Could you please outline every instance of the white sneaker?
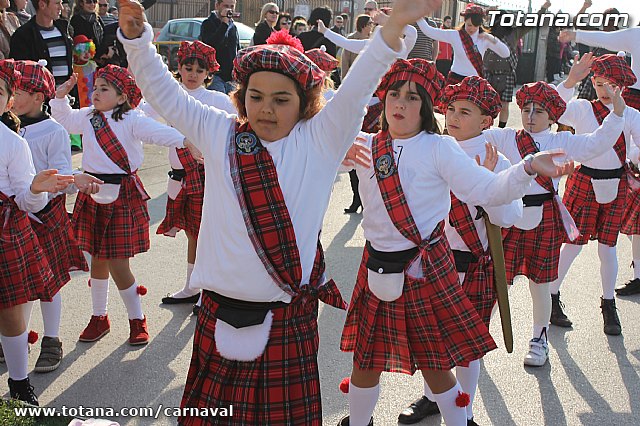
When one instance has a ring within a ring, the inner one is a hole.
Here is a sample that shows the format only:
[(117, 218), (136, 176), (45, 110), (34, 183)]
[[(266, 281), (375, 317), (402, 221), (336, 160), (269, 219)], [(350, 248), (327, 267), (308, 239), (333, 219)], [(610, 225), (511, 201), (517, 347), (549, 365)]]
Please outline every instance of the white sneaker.
[(543, 366), (547, 362), (549, 349), (548, 348), (548, 343), (543, 339), (539, 338), (535, 338), (530, 340), (530, 347), (529, 352), (525, 355), (524, 360), (524, 365), (538, 367)]

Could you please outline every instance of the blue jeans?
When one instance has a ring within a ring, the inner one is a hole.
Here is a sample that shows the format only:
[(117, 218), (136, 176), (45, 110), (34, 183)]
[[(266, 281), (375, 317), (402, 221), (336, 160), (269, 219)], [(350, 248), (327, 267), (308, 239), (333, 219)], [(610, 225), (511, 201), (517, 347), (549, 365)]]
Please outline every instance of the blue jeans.
[(213, 90), (228, 94), (235, 89), (235, 84), (230, 81), (226, 81), (222, 80), (222, 78), (215, 74), (211, 83), (208, 88), (209, 90)]

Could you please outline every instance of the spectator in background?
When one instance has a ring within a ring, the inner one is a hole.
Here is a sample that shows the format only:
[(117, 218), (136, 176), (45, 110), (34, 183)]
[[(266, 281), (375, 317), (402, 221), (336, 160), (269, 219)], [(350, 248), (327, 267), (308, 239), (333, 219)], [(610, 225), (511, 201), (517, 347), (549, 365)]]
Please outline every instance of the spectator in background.
[[(62, 9), (61, 13), (60, 18), (65, 20), (68, 23), (71, 17), (71, 9), (69, 4), (69, 0), (62, 0)], [(73, 36), (72, 29), (71, 27), (70, 30), (70, 35)], [(31, 4), (33, 0), (28, 2)]]
[(266, 44), (267, 38), (271, 35), (278, 20), (279, 9), (276, 3), (267, 3), (262, 6), (260, 22), (256, 23), (256, 29), (252, 41), (252, 45), (259, 45)]
[(332, 11), (326, 6), (313, 9), (309, 18), (308, 23), (312, 26), (311, 30), (300, 34), (298, 37), (302, 43), (305, 51), (315, 48), (320, 48), (320, 46), (324, 45), (327, 53), (336, 58), (337, 48), (334, 43), (325, 38), (317, 29), (317, 21), (321, 20), (328, 29), (332, 20)]
[[(370, 37), (373, 27), (373, 21), (369, 15), (362, 14), (356, 17), (356, 31), (348, 36), (349, 39), (367, 39)], [(357, 57), (357, 54), (343, 49), (341, 60), (341, 76), (343, 80), (345, 78), (351, 66)]]
[(343, 23), (344, 23), (343, 27), (343, 31), (347, 34), (350, 32), (349, 15), (350, 14), (345, 13), (341, 13), (340, 15), (343, 19)]
[(378, 11), (378, 5), (376, 1), (367, 1), (364, 5), (364, 14), (371, 16)]
[(334, 21), (334, 25), (330, 30), (339, 34), (343, 36), (345, 36), (344, 24), (344, 20), (342, 16), (343, 15), (339, 15), (335, 17)]
[(4, 59), (9, 57), (10, 49), (10, 37), (21, 24), (17, 16), (12, 12), (6, 10), (10, 5), (9, 0), (0, 0), (0, 59)]
[(307, 31), (307, 23), (306, 19), (302, 18), (296, 18), (293, 22), (291, 31), (290, 32), (291, 35), (297, 37), (302, 33)]
[(98, 9), (96, 0), (77, 0), (73, 9), (73, 15), (70, 21), (74, 36), (83, 35), (94, 42), (97, 51), (99, 50), (103, 41), (104, 29), (104, 25), (98, 14)]
[(109, 7), (109, 12), (112, 16), (113, 15), (117, 20), (119, 16), (118, 12), (118, 8), (116, 7)]
[(548, 83), (553, 83), (556, 77), (555, 76), (557, 73), (559, 76), (561, 70), (560, 47), (560, 43), (558, 39), (559, 33), (559, 29), (554, 26), (550, 26), (547, 38), (546, 61), (547, 61), (546, 68), (546, 78)]
[(202, 24), (199, 39), (203, 42), (215, 48), (216, 50), (216, 59), (220, 66), (219, 72), (215, 74), (209, 89), (215, 90), (227, 94), (235, 88), (232, 78), (233, 61), (240, 49), (240, 44), (237, 29), (232, 19), (236, 4), (236, 0), (216, 0), (215, 9), (210, 15)]
[[(452, 46), (448, 43), (439, 40), (438, 45), (438, 53), (436, 57), (436, 66), (439, 72), (444, 76), (448, 75), (451, 68), (453, 57), (453, 51)], [(451, 16), (445, 16), (442, 22), (441, 29), (452, 29), (452, 20)]]
[(31, 14), (26, 11), (27, 4), (28, 0), (11, 0), (10, 5), (8, 9), (10, 11), (16, 15), (21, 25), (25, 23), (31, 18)]
[(286, 29), (287, 31), (291, 31), (291, 26), (292, 22), (291, 15), (285, 12), (281, 12), (279, 16), (275, 28), (276, 32), (282, 29)]
[[(428, 60), (433, 62), (438, 55), (438, 41), (435, 40), (425, 35), (423, 31), (420, 31), (417, 24), (412, 24), (418, 31), (418, 36), (415, 45), (408, 55), (408, 59), (417, 58)], [(437, 24), (432, 20), (426, 17), (424, 19), (429, 26), (436, 28)]]
[(109, 4), (108, 0), (98, 0), (98, 14), (103, 23), (104, 26), (117, 22), (118, 18), (110, 13), (109, 12)]

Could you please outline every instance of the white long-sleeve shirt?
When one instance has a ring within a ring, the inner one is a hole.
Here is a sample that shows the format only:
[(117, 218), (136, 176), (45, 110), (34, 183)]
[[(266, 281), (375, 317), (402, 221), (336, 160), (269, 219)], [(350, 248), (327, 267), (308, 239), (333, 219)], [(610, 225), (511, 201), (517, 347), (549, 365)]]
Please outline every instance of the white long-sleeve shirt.
[[(348, 38), (330, 30), (327, 30), (324, 35), (329, 41), (333, 42), (336, 46), (356, 54), (360, 54), (364, 50), (370, 39), (362, 39)], [(405, 54), (400, 58), (405, 59), (416, 43), (417, 37), (417, 30), (412, 26), (406, 26), (404, 32), (404, 42), (407, 48), (404, 52)], [(378, 26), (375, 31), (379, 31)]]
[[(20, 134), (27, 142), (30, 148), (36, 172), (40, 172), (47, 169), (57, 169), (59, 174), (69, 175), (73, 174), (72, 168), (71, 153), (69, 147), (69, 135), (62, 125), (50, 118), (20, 128)], [(72, 194), (78, 191), (74, 184), (68, 186), (64, 193)], [(61, 193), (49, 194), (47, 198), (52, 199)]]
[[(420, 19), (417, 23), (422, 32), (429, 37), (436, 40), (448, 43), (452, 46), (454, 53), (453, 62), (451, 67), (451, 71), (462, 76), (477, 76), (478, 74), (468, 57), (457, 29), (443, 29), (430, 26), (424, 19)], [(481, 56), (483, 57), (487, 49), (494, 51), (499, 56), (507, 59), (510, 55), (509, 47), (499, 39), (491, 35), (487, 36), (495, 39), (495, 43), (484, 38), (479, 37), (480, 32), (476, 31), (471, 37)]]
[[(145, 23), (145, 29), (140, 38), (129, 40), (118, 34), (125, 48), (130, 66), (138, 77), (137, 81), (148, 102), (201, 150), (204, 156), (206, 182), (202, 221), (197, 251), (197, 260), (190, 282), (193, 287), (215, 291), (228, 297), (251, 301), (290, 301), (290, 296), (280, 289), (267, 272), (250, 241), (230, 173), (228, 146), (235, 133), (236, 117), (213, 107), (209, 107), (189, 96), (171, 76), (152, 44), (153, 30)], [(274, 142), (262, 142), (272, 157), (295, 233), (302, 267), (302, 284), (308, 284), (315, 257), (318, 237), (338, 167), (359, 131), (367, 105), (380, 79), (398, 55), (378, 35), (373, 38), (370, 45), (354, 64), (353, 68), (333, 97), (320, 112), (311, 119), (299, 121), (287, 136)]]
[[(511, 227), (523, 214), (523, 204), (521, 199), (517, 199), (508, 204), (497, 206), (491, 206), (483, 207), (493, 224), (501, 227)], [(483, 162), (486, 155), (485, 147), (486, 138), (482, 135), (474, 138), (458, 142), (463, 151), (473, 160), (477, 154)], [(450, 225), (449, 220), (445, 220), (445, 234), (452, 250), (469, 251), (470, 250), (454, 227)], [(477, 210), (474, 204), (467, 204), (471, 216), (474, 220), (476, 230), (484, 249), (488, 249), (488, 239), (484, 219), (475, 220)], [(498, 162), (494, 170), (496, 174), (511, 167), (511, 163), (500, 153)], [(466, 202), (463, 196), (459, 196), (454, 192), (459, 201)]]
[[(450, 137), (422, 132), (410, 139), (394, 139), (393, 144), (394, 157), (406, 199), (422, 238), (428, 238), (439, 222), (448, 217), (451, 202), (450, 191), (470, 205), (495, 206), (509, 203), (523, 197), (534, 178), (525, 172), (523, 162), (497, 174), (478, 166), (474, 159), (470, 158), (455, 140)], [(370, 241), (374, 249), (387, 252), (400, 251), (415, 247), (414, 243), (407, 239), (396, 229), (389, 216), (384, 204), (372, 163), (366, 168), (360, 165), (356, 165), (359, 181), (359, 190), (364, 207), (363, 216), (363, 227), (365, 238)], [(361, 133), (364, 145), (370, 148), (375, 135)]]
[[(612, 147), (623, 129), (625, 119), (611, 112), (595, 132), (587, 134), (572, 134), (568, 132), (553, 133), (548, 129), (538, 133), (530, 133), (540, 151), (555, 149), (564, 149), (568, 158), (583, 163), (603, 154)], [(516, 163), (522, 160), (516, 141), (516, 130), (509, 128), (492, 128), (483, 132), (488, 142), (496, 146), (499, 151), (505, 155), (510, 162)], [(532, 195), (545, 193), (549, 192), (534, 181), (526, 195)], [(552, 179), (555, 191), (557, 190), (560, 177)], [(601, 141), (610, 141), (605, 144)]]
[(634, 85), (629, 87), (640, 90), (640, 27), (632, 27), (625, 29), (610, 32), (596, 31), (588, 31), (580, 30), (576, 31), (576, 42), (592, 46), (604, 48), (614, 52), (623, 50), (631, 54), (631, 68), (638, 80)]
[(48, 198), (47, 193), (33, 194), (30, 189), (35, 173), (31, 152), (27, 143), (24, 139), (4, 125), (0, 125), (0, 158), (0, 191), (8, 197), (15, 196), (15, 201), (17, 205), (21, 210), (29, 212), (37, 212), (43, 209), (48, 202)]
[[(124, 148), (127, 154), (131, 171), (137, 170), (142, 164), (144, 156), (143, 151), (143, 143), (172, 147), (183, 147), (184, 137), (177, 130), (162, 124), (147, 116), (142, 112), (134, 109), (126, 113), (122, 119), (116, 121), (111, 117), (112, 111), (103, 112), (107, 122), (117, 138)], [(83, 151), (82, 166), (85, 171), (103, 174), (121, 174), (126, 173), (112, 161), (102, 149), (96, 139), (94, 130), (90, 121), (92, 116), (93, 106), (74, 110), (70, 106), (67, 98), (62, 99), (51, 99), (50, 104), (52, 115), (70, 134), (83, 134)]]
[[(565, 112), (558, 121), (574, 128), (577, 134), (584, 134), (593, 132), (600, 126), (593, 111), (591, 102), (585, 99), (573, 99), (574, 88), (566, 88), (563, 81), (557, 88), (559, 94), (567, 103), (567, 107)], [(628, 154), (633, 139), (634, 143), (640, 143), (640, 112), (632, 108), (625, 108), (623, 115), (624, 123), (624, 133), (626, 145), (626, 151)], [(586, 166), (597, 169), (615, 169), (623, 166), (612, 147), (604, 153), (587, 161), (583, 162)], [(611, 111), (614, 109), (612, 104), (605, 106)], [(606, 140), (601, 140), (601, 143), (607, 144)], [(615, 138), (617, 141), (619, 134)], [(613, 115), (612, 111), (609, 115)]]

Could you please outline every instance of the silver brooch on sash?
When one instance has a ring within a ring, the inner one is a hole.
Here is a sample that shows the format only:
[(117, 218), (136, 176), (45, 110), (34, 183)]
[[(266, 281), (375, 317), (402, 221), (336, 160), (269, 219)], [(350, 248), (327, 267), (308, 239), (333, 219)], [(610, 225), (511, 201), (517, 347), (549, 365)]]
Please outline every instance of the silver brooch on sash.
[(383, 179), (388, 177), (394, 173), (395, 169), (392, 158), (390, 154), (385, 154), (377, 158), (375, 168), (380, 178)]
[(104, 122), (101, 115), (95, 114), (90, 120), (91, 123), (94, 130), (98, 130), (104, 127)]
[(258, 150), (258, 143), (257, 136), (253, 133), (243, 132), (236, 135), (236, 145), (238, 150), (240, 154), (247, 155), (251, 155), (255, 154)]

